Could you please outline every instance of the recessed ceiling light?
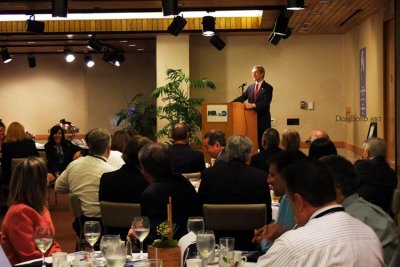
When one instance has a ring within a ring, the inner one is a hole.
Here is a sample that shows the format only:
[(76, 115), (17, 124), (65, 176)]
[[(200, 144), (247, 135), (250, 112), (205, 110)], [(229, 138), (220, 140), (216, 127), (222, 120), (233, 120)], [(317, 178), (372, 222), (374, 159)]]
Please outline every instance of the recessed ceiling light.
[(68, 34), (67, 37), (69, 38), (73, 38), (74, 35), (72, 34)]
[(122, 40), (119, 42), (123, 43), (127, 43), (129, 41), (125, 40)]
[(29, 41), (26, 43), (31, 44), (36, 44), (36, 41)]
[(297, 31), (300, 33), (307, 33), (308, 31), (308, 29), (302, 28), (301, 28)]
[(303, 27), (309, 27), (313, 25), (315, 23), (309, 22), (305, 22), (304, 24), (303, 22)]
[(129, 44), (128, 46), (132, 47), (136, 47), (136, 44)]
[(329, 4), (333, 1), (330, 0), (320, 0), (320, 4)]
[(146, 49), (142, 48), (138, 48), (137, 51), (144, 51)]

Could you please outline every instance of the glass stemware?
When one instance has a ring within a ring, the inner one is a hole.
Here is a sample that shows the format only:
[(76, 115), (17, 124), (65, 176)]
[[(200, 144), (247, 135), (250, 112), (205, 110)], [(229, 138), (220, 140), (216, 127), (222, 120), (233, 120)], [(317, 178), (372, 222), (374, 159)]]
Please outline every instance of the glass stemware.
[(108, 246), (113, 243), (119, 244), (121, 241), (120, 237), (117, 235), (104, 235), (101, 237), (100, 246), (100, 250), (103, 257), (105, 257), (105, 250), (107, 247)]
[(86, 241), (88, 242), (91, 247), (94, 256), (94, 245), (98, 240), (101, 234), (101, 229), (100, 222), (96, 221), (86, 221), (84, 224), (84, 228), (83, 230)]
[(211, 230), (204, 230), (206, 231), (201, 231), (197, 233), (196, 240), (196, 245), (198, 252), (199, 250), (200, 255), (203, 260), (203, 267), (207, 266), (207, 259), (212, 253), (215, 248), (215, 239), (214, 232)]
[(38, 249), (42, 254), (42, 267), (45, 267), (45, 254), (52, 245), (53, 243), (53, 235), (52, 230), (50, 226), (39, 226), (35, 228), (34, 239), (35, 244)]
[(150, 229), (150, 223), (148, 217), (142, 216), (138, 216), (133, 218), (132, 226), (134, 229), (135, 235), (140, 242), (140, 253), (139, 258), (142, 259), (143, 259), (143, 240), (148, 236)]
[(197, 233), (205, 230), (205, 225), (203, 217), (191, 216), (193, 217), (189, 217), (187, 223), (187, 230), (189, 234), (192, 230), (192, 232), (197, 235)]

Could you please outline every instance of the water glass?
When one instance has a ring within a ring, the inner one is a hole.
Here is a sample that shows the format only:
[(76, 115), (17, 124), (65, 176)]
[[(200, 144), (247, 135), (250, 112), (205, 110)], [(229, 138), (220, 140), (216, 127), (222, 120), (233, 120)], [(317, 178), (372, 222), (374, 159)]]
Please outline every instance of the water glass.
[(160, 259), (145, 259), (145, 260), (138, 262), (134, 264), (134, 267), (162, 267), (162, 260)]
[(119, 241), (121, 242), (115, 242), (109, 243), (107, 247), (105, 248), (104, 248), (106, 263), (107, 267), (122, 267), (125, 265), (126, 259), (126, 251), (124, 242)]
[(203, 217), (197, 216), (191, 216), (193, 217), (189, 217), (187, 223), (187, 229), (188, 233), (192, 231), (195, 235), (196, 234), (201, 231), (204, 231), (205, 227), (205, 225)]
[(105, 250), (108, 246), (109, 245), (113, 243), (119, 244), (121, 241), (119, 235), (103, 235), (100, 242), (100, 249), (101, 253), (105, 258)]
[(200, 255), (203, 260), (203, 266), (207, 266), (207, 258), (212, 254), (215, 249), (215, 237), (213, 231), (209, 230), (204, 230), (206, 231), (202, 231), (198, 232), (196, 239), (196, 245), (198, 252), (199, 250)]

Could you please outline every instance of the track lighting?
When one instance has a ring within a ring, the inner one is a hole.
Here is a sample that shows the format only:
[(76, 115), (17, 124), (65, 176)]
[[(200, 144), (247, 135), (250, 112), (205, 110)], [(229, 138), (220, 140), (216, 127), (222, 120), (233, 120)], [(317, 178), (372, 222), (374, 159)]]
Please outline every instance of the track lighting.
[(52, 17), (67, 17), (68, 9), (68, 0), (52, 0)]
[(119, 51), (113, 51), (112, 49), (110, 50), (105, 52), (103, 56), (103, 61), (108, 62), (118, 67), (120, 66), (125, 59), (123, 52)]
[(94, 37), (91, 37), (88, 42), (88, 47), (97, 51), (100, 52), (104, 49), (105, 46), (98, 40)]
[(175, 36), (178, 36), (179, 34), (183, 29), (187, 23), (187, 21), (182, 17), (184, 16), (176, 16), (173, 20), (171, 24), (169, 26), (167, 30), (170, 33)]
[(26, 19), (25, 26), (25, 31), (35, 33), (42, 34), (44, 31), (45, 27), (45, 23), (41, 21), (36, 21), (34, 15), (32, 15), (27, 21)]
[(271, 44), (276, 45), (278, 44), (282, 37), (282, 36), (277, 34), (274, 32), (272, 32), (268, 38), (268, 40)]
[(178, 0), (162, 0), (162, 7), (163, 15), (166, 16), (173, 15), (177, 15), (179, 14), (178, 5)]
[(283, 36), (285, 36), (288, 28), (289, 18), (285, 16), (283, 12), (278, 16), (278, 17), (275, 22), (274, 29), (274, 33)]
[(34, 55), (30, 54), (27, 57), (28, 64), (29, 68), (35, 68), (36, 66), (36, 57)]
[(215, 18), (211, 16), (204, 16), (202, 19), (203, 28), (202, 35), (208, 37), (214, 36), (215, 34)]
[(12, 59), (7, 49), (8, 48), (3, 48), (1, 52), (1, 57), (3, 61), (3, 63), (6, 63), (4, 64), (11, 62), (12, 60)]
[(290, 10), (300, 10), (304, 9), (304, 0), (288, 0), (287, 3), (287, 9)]
[(86, 65), (88, 68), (92, 68), (95, 64), (95, 63), (92, 58), (91, 56), (87, 55), (84, 57), (84, 61)]
[(69, 48), (65, 48), (67, 49), (64, 49), (65, 60), (70, 63), (74, 61), (75, 59), (75, 57), (71, 50)]
[(210, 40), (210, 43), (216, 48), (221, 51), (225, 46), (226, 45), (224, 41), (221, 39), (220, 38), (218, 35), (214, 35)]

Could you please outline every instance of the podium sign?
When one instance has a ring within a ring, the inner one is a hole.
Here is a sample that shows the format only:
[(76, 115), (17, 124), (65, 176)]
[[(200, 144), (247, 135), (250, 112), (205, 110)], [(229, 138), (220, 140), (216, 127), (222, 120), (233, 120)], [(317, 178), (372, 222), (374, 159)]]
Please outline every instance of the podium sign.
[(211, 105), (207, 105), (207, 119), (206, 117), (207, 122), (228, 122), (228, 106), (227, 104), (221, 105), (213, 105), (209, 104)]

